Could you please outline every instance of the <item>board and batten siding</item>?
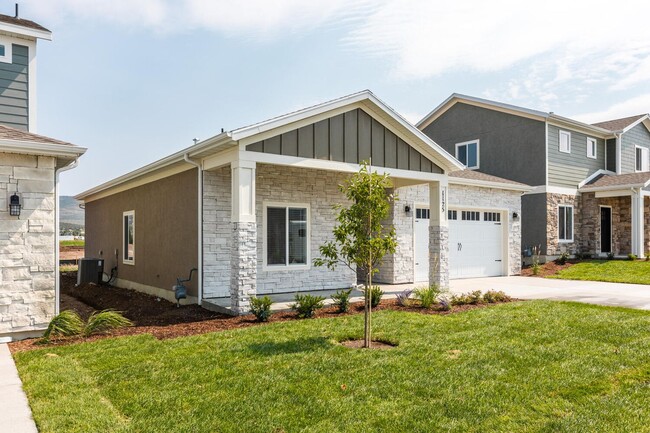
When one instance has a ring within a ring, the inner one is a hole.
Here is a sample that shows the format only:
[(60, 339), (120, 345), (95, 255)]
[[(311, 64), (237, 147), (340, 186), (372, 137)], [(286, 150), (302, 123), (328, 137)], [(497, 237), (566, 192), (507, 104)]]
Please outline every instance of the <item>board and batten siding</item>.
[(246, 149), (250, 151), (306, 158), (319, 159), (357, 164), (372, 158), (372, 165), (376, 166), (432, 173), (442, 173), (443, 170), (361, 109), (355, 109), (279, 135), (248, 145)]
[(635, 172), (636, 156), (635, 146), (650, 148), (650, 133), (646, 127), (641, 123), (623, 134), (621, 140), (621, 168), (622, 174)]
[(0, 62), (0, 123), (12, 127), (23, 130), (28, 130), (28, 83), (29, 79), (28, 68), (28, 46), (13, 44), (12, 49), (12, 63), (8, 63)]
[[(552, 125), (548, 125), (548, 185), (555, 186), (573, 188), (577, 188), (578, 184), (597, 170), (605, 168), (605, 140), (600, 138), (592, 137), (586, 135), (569, 129), (565, 129)], [(560, 130), (569, 132), (571, 135), (571, 144), (570, 153), (559, 152), (559, 134)], [(587, 137), (597, 139), (597, 159), (587, 157)]]

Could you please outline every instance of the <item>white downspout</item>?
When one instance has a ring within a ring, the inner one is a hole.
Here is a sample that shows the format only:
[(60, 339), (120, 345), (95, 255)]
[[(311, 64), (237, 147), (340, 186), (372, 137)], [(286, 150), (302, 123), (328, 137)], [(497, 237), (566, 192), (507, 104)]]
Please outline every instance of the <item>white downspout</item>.
[(198, 305), (201, 307), (203, 295), (203, 172), (201, 164), (198, 163), (190, 159), (188, 154), (184, 153), (184, 159), (187, 163), (197, 167), (198, 175), (198, 216), (197, 220), (198, 228), (197, 234), (198, 234), (198, 280), (197, 289)]
[(60, 311), (60, 271), (59, 267), (60, 257), (60, 247), (59, 243), (60, 229), (60, 217), (59, 194), (59, 176), (61, 172), (68, 171), (78, 166), (78, 156), (72, 163), (55, 170), (55, 196), (54, 200), (55, 212), (55, 235), (54, 239), (55, 259), (55, 315), (58, 315)]

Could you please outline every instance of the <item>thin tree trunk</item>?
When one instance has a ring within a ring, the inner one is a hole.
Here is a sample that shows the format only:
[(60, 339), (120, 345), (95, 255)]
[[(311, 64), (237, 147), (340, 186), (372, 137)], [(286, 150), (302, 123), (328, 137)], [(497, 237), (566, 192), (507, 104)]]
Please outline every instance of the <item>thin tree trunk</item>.
[(370, 290), (370, 274), (369, 271), (366, 275), (365, 297), (364, 310), (364, 348), (370, 348), (370, 298), (371, 295)]

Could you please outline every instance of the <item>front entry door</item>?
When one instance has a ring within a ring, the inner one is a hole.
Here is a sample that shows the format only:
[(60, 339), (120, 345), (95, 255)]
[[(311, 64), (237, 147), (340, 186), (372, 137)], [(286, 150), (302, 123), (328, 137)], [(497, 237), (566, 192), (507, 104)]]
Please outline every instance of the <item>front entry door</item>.
[(612, 209), (608, 207), (601, 207), (600, 210), (600, 225), (601, 229), (600, 238), (601, 249), (600, 249), (602, 253), (611, 253), (612, 251), (611, 239), (612, 229), (611, 225), (612, 221)]

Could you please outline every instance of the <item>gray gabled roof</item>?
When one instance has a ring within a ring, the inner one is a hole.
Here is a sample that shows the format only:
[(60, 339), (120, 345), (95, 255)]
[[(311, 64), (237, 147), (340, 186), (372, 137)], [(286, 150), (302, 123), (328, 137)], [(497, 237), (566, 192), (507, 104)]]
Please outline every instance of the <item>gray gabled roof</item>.
[(617, 119), (594, 123), (593, 125), (616, 132), (625, 130), (627, 128), (635, 124), (640, 120), (644, 120), (644, 118), (648, 118), (648, 114), (641, 114), (633, 116)]
[(641, 172), (637, 173), (633, 173), (617, 175), (603, 174), (594, 178), (587, 184), (580, 188), (580, 191), (588, 192), (593, 191), (614, 190), (628, 188), (640, 188), (647, 187), (650, 183), (650, 172)]

